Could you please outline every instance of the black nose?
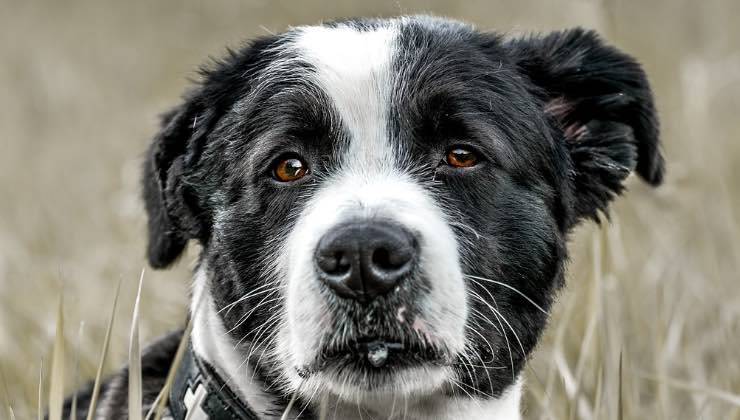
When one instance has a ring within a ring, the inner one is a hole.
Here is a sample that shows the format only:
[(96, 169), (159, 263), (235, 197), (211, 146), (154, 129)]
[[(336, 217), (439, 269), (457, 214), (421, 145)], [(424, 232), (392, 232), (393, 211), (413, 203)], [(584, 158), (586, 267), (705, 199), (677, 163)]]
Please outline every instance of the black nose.
[(324, 235), (319, 242), (315, 256), (320, 278), (339, 296), (366, 302), (393, 289), (411, 270), (416, 256), (416, 248), (414, 238), (410, 233), (398, 225), (381, 221), (368, 221), (366, 222), (352, 222), (340, 225)]

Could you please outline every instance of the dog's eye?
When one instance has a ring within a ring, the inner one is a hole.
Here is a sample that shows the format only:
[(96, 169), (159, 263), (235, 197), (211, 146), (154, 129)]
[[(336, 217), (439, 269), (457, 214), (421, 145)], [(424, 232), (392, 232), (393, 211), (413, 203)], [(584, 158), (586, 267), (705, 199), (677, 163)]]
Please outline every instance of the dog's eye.
[(478, 164), (479, 158), (476, 152), (462, 146), (456, 146), (448, 150), (445, 159), (446, 163), (451, 166), (457, 168), (469, 168)]
[(276, 162), (273, 168), (273, 177), (277, 180), (283, 182), (292, 182), (303, 178), (308, 172), (307, 166), (303, 160), (298, 157), (292, 156), (291, 157), (283, 158)]

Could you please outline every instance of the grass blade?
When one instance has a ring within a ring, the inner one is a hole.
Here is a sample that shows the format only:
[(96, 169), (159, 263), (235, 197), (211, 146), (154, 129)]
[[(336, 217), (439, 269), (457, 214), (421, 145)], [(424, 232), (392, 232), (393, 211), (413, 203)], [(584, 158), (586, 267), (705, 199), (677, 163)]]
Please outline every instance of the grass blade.
[(37, 410), (37, 420), (43, 420), (43, 359), (41, 359), (39, 373), (38, 389)]
[(165, 383), (147, 415), (146, 420), (151, 419), (153, 415), (154, 420), (160, 420), (169, 398), (169, 391), (180, 363), (189, 343), (189, 339), (192, 328), (192, 317), (188, 322), (178, 347), (172, 364), (169, 370)]
[(128, 411), (130, 420), (142, 420), (142, 382), (141, 359), (139, 329), (139, 315), (140, 301), (145, 270), (142, 269), (137, 292), (132, 319), (129, 345), (128, 396)]
[(0, 381), (2, 381), (4, 395), (4, 399), (8, 413), (8, 415), (11, 420), (15, 420), (15, 416), (11, 406), (10, 397), (8, 389), (7, 383), (3, 369), (0, 366)]
[(97, 370), (87, 417), (87, 420), (93, 420), (95, 413), (100, 391), (103, 368), (108, 354), (110, 340), (116, 312), (120, 290), (121, 282), (119, 282), (115, 293), (114, 300), (109, 322), (107, 328), (101, 353), (99, 364)]
[(183, 356), (189, 344), (190, 335), (192, 330), (194, 317), (198, 314), (205, 299), (205, 294), (201, 294), (198, 298), (193, 311), (189, 318), (176, 352), (172, 365), (170, 367), (165, 383), (146, 416), (144, 420), (150, 420), (152, 417), (156, 420), (160, 420), (168, 401), (169, 394), (169, 390), (175, 377)]
[(603, 365), (600, 365), (599, 367), (596, 386), (594, 394), (594, 404), (593, 402), (594, 409), (593, 413), (595, 419), (599, 419), (601, 409), (602, 395), (602, 389), (603, 385), (604, 371)]
[(287, 420), (294, 405), (297, 399), (297, 392), (294, 392), (288, 404), (281, 417), (281, 420)]
[(49, 420), (61, 420), (64, 400), (65, 353), (64, 328), (64, 316), (63, 311), (64, 303), (63, 294), (61, 292), (58, 307), (56, 325), (56, 333), (53, 351), (51, 370), (49, 397)]
[(79, 327), (76, 346), (75, 359), (75, 371), (74, 388), (75, 390), (73, 394), (70, 413), (69, 420), (77, 420), (77, 401), (79, 385), (79, 377), (80, 355), (82, 338), (84, 330), (84, 321), (81, 321)]
[(619, 375), (618, 382), (618, 407), (617, 420), (623, 420), (623, 361), (623, 354), (620, 350), (619, 364), (619, 368), (618, 375)]

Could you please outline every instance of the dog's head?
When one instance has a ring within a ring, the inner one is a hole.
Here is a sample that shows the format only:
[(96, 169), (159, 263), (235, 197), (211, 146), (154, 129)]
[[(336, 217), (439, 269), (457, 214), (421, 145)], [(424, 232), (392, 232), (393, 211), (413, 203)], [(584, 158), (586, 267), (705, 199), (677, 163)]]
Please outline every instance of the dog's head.
[(183, 104), (164, 117), (145, 164), (145, 197), (149, 220), (149, 260), (154, 267), (170, 266), (191, 238), (202, 244), (201, 265), (208, 273), (207, 295), (240, 358), (248, 360), (264, 379), (308, 397), (316, 388), (351, 399), (387, 393), (497, 395), (513, 383), (545, 325), (555, 291), (563, 284), (567, 232), (581, 219), (596, 218), (623, 189), (623, 181), (633, 170), (652, 185), (660, 183), (664, 167), (658, 145), (658, 125), (650, 88), (642, 69), (632, 58), (603, 43), (594, 33), (578, 29), (519, 39), (507, 39), (455, 22), (423, 16), (388, 20), (353, 20), (297, 29), (257, 40), (204, 70), (201, 84), (186, 95)]

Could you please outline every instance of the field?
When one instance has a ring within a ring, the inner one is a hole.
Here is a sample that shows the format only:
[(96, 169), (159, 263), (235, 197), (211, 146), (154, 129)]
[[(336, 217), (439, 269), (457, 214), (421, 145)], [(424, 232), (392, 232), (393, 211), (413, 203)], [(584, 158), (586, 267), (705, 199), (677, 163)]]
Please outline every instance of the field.
[[(740, 2), (733, 0), (598, 1), (594, 0), (528, 1), (319, 1), (213, 0), (110, 2), (79, 0), (65, 2), (0, 0), (0, 301), (0, 419), (10, 404), (19, 420), (36, 416), (39, 374), (44, 361), (43, 397), (46, 401), (58, 301), (64, 297), (66, 338), (67, 392), (95, 374), (117, 283), (123, 281), (106, 372), (111, 372), (127, 360), (129, 328), (139, 274), (144, 266), (144, 213), (138, 197), (140, 158), (155, 128), (158, 114), (174, 104), (201, 62), (246, 38), (335, 17), (426, 12), (465, 19), (481, 28), (501, 30), (511, 35), (576, 26), (596, 28), (612, 43), (638, 57), (651, 78), (658, 101), (668, 173), (665, 184), (655, 191), (630, 178), (628, 192), (614, 207), (610, 223), (582, 225), (573, 236), (567, 288), (561, 295), (547, 333), (527, 370), (526, 419), (740, 419), (740, 133)], [(198, 252), (195, 248), (171, 271), (145, 271), (140, 332), (144, 341), (184, 324), (190, 268)]]

